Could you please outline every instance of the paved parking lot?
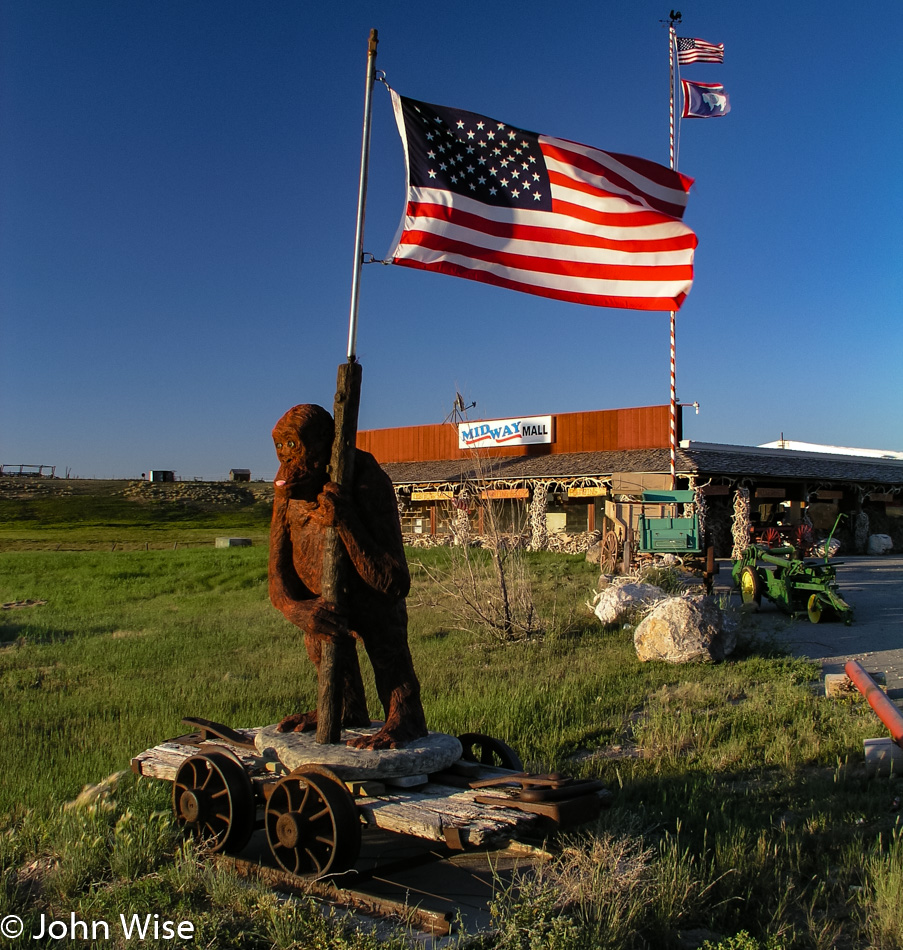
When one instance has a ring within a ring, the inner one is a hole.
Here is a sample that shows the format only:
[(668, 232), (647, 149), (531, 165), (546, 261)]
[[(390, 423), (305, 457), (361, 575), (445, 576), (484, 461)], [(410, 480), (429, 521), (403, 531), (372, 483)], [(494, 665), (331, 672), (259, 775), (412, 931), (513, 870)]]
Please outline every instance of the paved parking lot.
[[(804, 617), (789, 623), (773, 604), (764, 599), (759, 619), (764, 625), (773, 616), (775, 635), (790, 647), (794, 655), (822, 660), (824, 673), (840, 673), (846, 660), (859, 659), (868, 671), (885, 671), (889, 695), (899, 702), (903, 697), (903, 556), (890, 555), (881, 557), (854, 556), (838, 558), (837, 579), (841, 596), (854, 607), (855, 618), (850, 627), (837, 622), (812, 624)], [(716, 588), (726, 590), (730, 585), (730, 562), (722, 562), (721, 571), (716, 580)]]

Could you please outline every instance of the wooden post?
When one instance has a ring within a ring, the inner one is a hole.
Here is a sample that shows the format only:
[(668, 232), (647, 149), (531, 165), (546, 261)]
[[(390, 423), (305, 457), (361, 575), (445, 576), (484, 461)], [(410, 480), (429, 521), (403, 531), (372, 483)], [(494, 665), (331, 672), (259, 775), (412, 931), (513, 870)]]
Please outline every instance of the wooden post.
[[(354, 459), (361, 385), (361, 368), (356, 357), (356, 338), (368, 172), (368, 164), (372, 110), (372, 89), (374, 84), (378, 34), (374, 28), (369, 34), (358, 200), (348, 338), (347, 362), (339, 366), (334, 406), (335, 434), (329, 472), (332, 481), (345, 488), (349, 498), (353, 496)], [(342, 721), (343, 658), (356, 648), (351, 636), (343, 636), (335, 641), (323, 644), (318, 679), (318, 719), (316, 742), (322, 744), (336, 744), (340, 741)], [(336, 528), (328, 528), (325, 535), (321, 596), (347, 613), (349, 603), (348, 577), (351, 569)]]
[[(330, 479), (345, 490), (350, 498), (353, 488), (355, 447), (361, 386), (361, 365), (350, 361), (339, 366), (334, 406), (335, 434), (329, 471)], [(342, 721), (342, 682), (343, 656), (356, 648), (351, 636), (343, 636), (335, 641), (323, 643), (318, 678), (318, 717), (316, 742), (322, 744), (336, 744), (340, 740)], [(340, 610), (347, 610), (349, 603), (348, 575), (351, 568), (336, 528), (326, 528), (321, 595)]]

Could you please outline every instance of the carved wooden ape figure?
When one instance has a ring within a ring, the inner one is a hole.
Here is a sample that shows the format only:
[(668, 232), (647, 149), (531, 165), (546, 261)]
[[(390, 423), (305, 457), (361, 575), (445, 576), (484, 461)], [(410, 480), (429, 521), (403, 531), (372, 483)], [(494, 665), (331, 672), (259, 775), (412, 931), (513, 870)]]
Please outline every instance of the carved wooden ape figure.
[[(307, 653), (319, 672), (322, 641), (350, 634), (363, 642), (373, 668), (378, 695), (385, 712), (385, 724), (375, 735), (350, 742), (360, 748), (391, 748), (427, 734), (419, 687), (408, 646), (405, 598), (410, 586), (394, 492), (390, 480), (369, 452), (355, 451), (353, 490), (341, 489), (327, 478), (327, 465), (331, 454), (334, 426), (331, 414), (317, 405), (299, 405), (287, 411), (274, 428), (273, 437), (280, 466), (276, 477), (269, 559), (269, 592), (272, 603), (290, 621), (303, 630)], [(350, 560), (350, 602), (344, 614), (320, 596), (325, 528), (334, 525)], [(370, 723), (356, 650), (348, 650), (343, 672), (343, 726), (369, 727)], [(300, 731), (316, 728), (316, 710), (288, 716), (278, 726), (279, 732)]]

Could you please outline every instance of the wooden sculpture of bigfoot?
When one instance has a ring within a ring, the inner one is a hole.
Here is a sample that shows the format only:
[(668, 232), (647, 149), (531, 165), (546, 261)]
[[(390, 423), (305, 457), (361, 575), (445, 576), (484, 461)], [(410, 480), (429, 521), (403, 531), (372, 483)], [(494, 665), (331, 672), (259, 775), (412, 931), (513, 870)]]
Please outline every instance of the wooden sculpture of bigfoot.
[[(303, 631), (307, 653), (319, 672), (322, 642), (350, 634), (363, 642), (374, 671), (377, 691), (385, 713), (385, 724), (375, 735), (352, 740), (347, 744), (368, 749), (393, 748), (428, 734), (418, 684), (407, 641), (406, 597), (410, 584), (394, 492), (390, 481), (371, 454), (360, 450), (355, 452), (353, 491), (342, 490), (327, 478), (327, 466), (331, 453), (335, 425), (329, 412), (317, 405), (299, 405), (287, 411), (274, 428), (273, 437), (280, 465), (276, 478), (269, 558), (269, 595), (274, 606)], [(325, 528), (334, 525), (350, 561), (350, 602), (344, 614), (320, 596)], [(342, 687), (342, 722), (345, 727), (370, 727), (370, 723), (356, 650), (352, 649), (345, 660)], [(316, 710), (285, 717), (277, 728), (282, 733), (316, 728)]]

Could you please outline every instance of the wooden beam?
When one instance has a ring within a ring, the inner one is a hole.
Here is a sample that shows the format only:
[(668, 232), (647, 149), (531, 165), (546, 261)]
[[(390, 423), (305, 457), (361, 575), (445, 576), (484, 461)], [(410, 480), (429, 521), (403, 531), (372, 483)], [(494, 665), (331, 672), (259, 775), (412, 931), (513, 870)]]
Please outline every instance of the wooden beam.
[[(350, 361), (339, 366), (334, 406), (335, 434), (329, 470), (330, 479), (352, 495), (353, 489), (355, 447), (361, 388), (361, 365)], [(322, 643), (318, 680), (318, 693), (316, 741), (321, 744), (337, 744), (341, 738), (342, 702), (341, 688), (343, 658), (356, 648), (350, 635)], [(325, 530), (321, 592), (323, 598), (341, 609), (350, 603), (349, 573), (351, 569), (336, 527), (330, 527)]]

